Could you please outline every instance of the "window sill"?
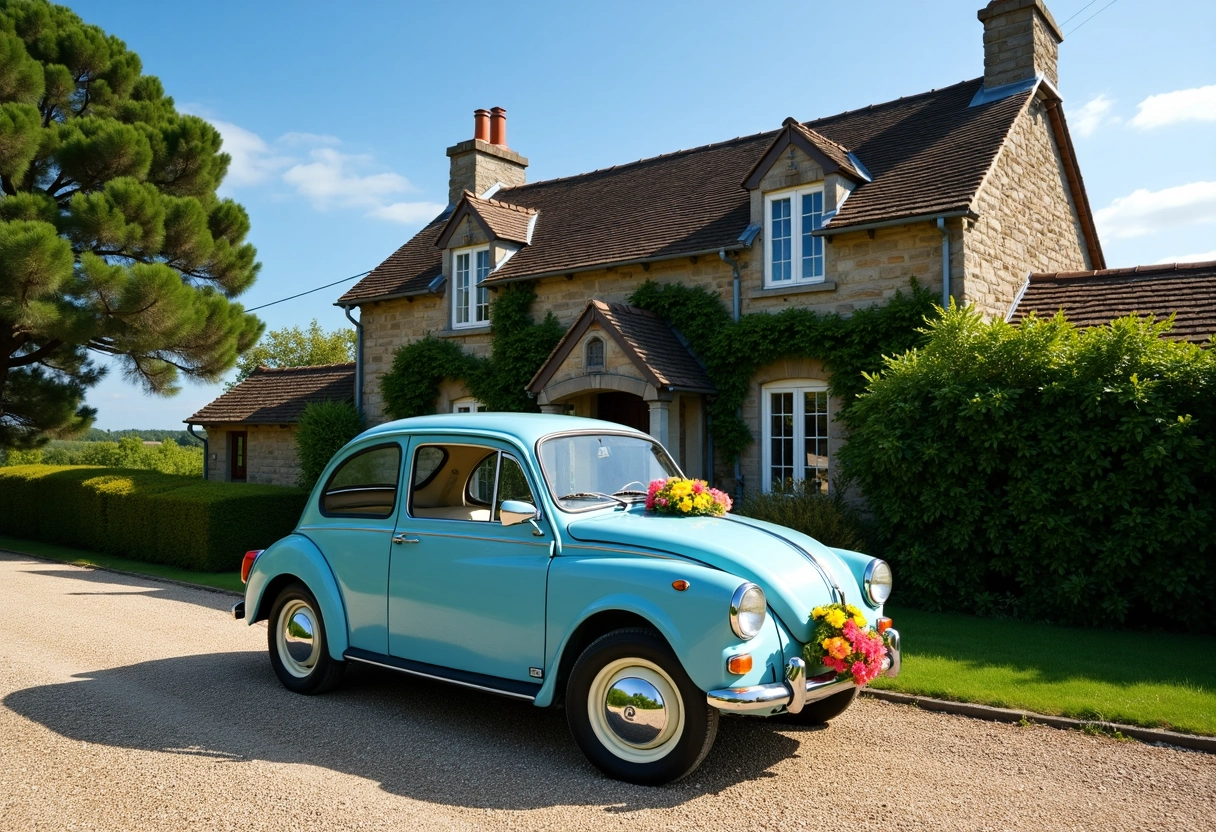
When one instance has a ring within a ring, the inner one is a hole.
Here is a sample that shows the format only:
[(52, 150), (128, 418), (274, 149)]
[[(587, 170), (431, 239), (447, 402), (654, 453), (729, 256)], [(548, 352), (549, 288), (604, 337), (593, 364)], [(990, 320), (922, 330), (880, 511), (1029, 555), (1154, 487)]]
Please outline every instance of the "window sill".
[(768, 288), (751, 289), (747, 294), (747, 299), (753, 299), (810, 293), (834, 291), (836, 287), (835, 281), (824, 281), (824, 282), (805, 284), (795, 284), (787, 286)]
[(481, 325), (469, 327), (449, 328), (432, 333), (439, 338), (449, 338), (481, 334), (488, 334), (492, 331), (489, 322)]

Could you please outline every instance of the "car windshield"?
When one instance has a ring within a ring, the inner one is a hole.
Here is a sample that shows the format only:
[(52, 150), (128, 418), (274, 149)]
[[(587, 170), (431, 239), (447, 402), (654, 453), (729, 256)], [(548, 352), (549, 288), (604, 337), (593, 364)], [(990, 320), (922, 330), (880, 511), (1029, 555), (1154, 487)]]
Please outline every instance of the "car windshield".
[(651, 440), (640, 436), (608, 433), (561, 434), (542, 440), (539, 449), (540, 462), (547, 484), (554, 498), (563, 509), (576, 511), (602, 507), (606, 503), (621, 503), (644, 498), (650, 481), (680, 475), (679, 470), (662, 446)]

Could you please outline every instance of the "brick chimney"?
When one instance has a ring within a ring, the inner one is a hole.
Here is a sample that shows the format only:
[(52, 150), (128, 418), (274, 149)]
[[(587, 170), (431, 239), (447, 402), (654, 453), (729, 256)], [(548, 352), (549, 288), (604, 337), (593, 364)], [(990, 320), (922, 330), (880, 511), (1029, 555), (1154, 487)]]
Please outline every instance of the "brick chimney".
[(988, 89), (1029, 79), (1041, 73), (1054, 86), (1058, 86), (1057, 64), (1059, 43), (1064, 39), (1059, 27), (1042, 0), (992, 0), (986, 7), (978, 11), (977, 16), (984, 25), (984, 87)]
[(499, 181), (508, 188), (524, 184), (528, 160), (506, 146), (506, 109), (496, 107), (489, 111), (480, 108), (474, 112), (475, 124), (474, 138), (458, 143), (445, 151), (450, 158), (449, 205), (454, 205), (466, 189), (480, 195)]

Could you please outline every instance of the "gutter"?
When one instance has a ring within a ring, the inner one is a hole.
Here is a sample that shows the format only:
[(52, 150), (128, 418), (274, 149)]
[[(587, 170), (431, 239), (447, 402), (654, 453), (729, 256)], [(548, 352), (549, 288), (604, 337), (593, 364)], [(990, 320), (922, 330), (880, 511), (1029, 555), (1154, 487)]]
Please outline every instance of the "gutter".
[(812, 236), (829, 236), (840, 233), (869, 230), (925, 222), (935, 222), (939, 217), (943, 219), (961, 217), (973, 220), (980, 216), (972, 210), (968, 208), (948, 211), (942, 211), (899, 218), (895, 219), (837, 227), (827, 226), (810, 232)]
[(195, 425), (191, 423), (187, 423), (187, 430), (190, 435), (202, 442), (204, 459), (203, 463), (202, 476), (204, 481), (208, 480), (209, 446), (209, 442), (207, 437), (198, 435), (195, 431)]
[[(492, 275), (481, 284), (490, 288), (515, 282), (541, 279), (549, 277), (558, 277), (592, 271), (676, 260), (687, 258), (716, 255), (723, 251), (734, 252), (745, 250), (748, 246), (741, 241), (724, 247), (717, 247), (709, 249), (684, 252), (666, 256), (613, 261), (551, 271), (531, 273), (495, 280)], [(367, 298), (367, 301), (387, 299), (383, 297)]]
[(351, 316), (351, 307), (344, 305), (343, 310), (346, 316), (356, 329), (356, 343), (354, 395), (357, 412), (361, 419), (363, 415), (363, 354), (364, 334), (360, 315), (360, 321)]
[(936, 227), (942, 235), (942, 306), (943, 310), (949, 310), (952, 299), (950, 281), (951, 274), (950, 261), (950, 246), (949, 235), (944, 216), (939, 216), (936, 221)]
[[(731, 266), (733, 277), (733, 321), (737, 323), (741, 316), (741, 283), (738, 258), (727, 256), (727, 249), (723, 248), (718, 251), (719, 258)], [(736, 454), (734, 464), (735, 490), (735, 498), (737, 502), (742, 499), (743, 483), (743, 477), (741, 471), (741, 460)]]

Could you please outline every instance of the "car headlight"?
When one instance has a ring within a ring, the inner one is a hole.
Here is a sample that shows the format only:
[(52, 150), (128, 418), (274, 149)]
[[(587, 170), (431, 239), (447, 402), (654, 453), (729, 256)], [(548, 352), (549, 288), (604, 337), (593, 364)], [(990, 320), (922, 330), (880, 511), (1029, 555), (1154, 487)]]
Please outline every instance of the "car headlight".
[(891, 569), (887, 563), (880, 559), (873, 559), (867, 567), (864, 577), (864, 590), (871, 603), (876, 606), (884, 604), (890, 596), (893, 582)]
[(765, 621), (767, 610), (766, 598), (762, 588), (752, 583), (743, 583), (736, 590), (731, 600), (730, 615), (730, 624), (732, 629), (739, 638), (749, 640), (759, 633)]

